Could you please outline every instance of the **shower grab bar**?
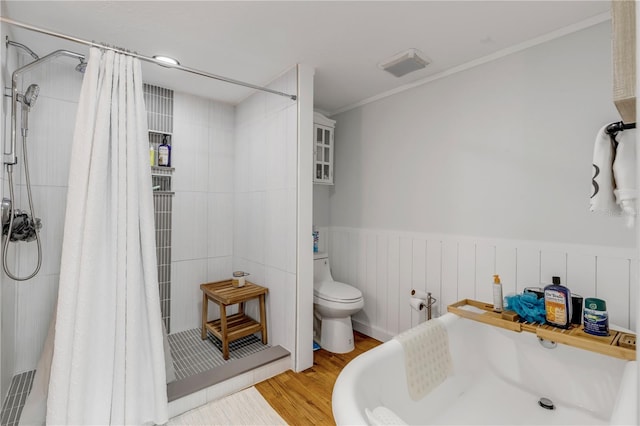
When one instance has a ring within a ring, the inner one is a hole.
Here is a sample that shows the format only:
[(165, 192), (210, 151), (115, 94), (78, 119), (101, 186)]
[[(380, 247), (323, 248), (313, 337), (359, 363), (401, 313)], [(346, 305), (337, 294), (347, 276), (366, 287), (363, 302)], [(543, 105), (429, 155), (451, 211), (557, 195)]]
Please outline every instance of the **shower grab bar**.
[(262, 91), (290, 98), (292, 100), (297, 101), (297, 96), (274, 90), (264, 87), (218, 75), (177, 64), (172, 64), (155, 59), (155, 58), (133, 52), (117, 47), (105, 45), (45, 29), (13, 20), (5, 17), (0, 16), (0, 21), (25, 29), (93, 47), (110, 50), (146, 61), (167, 68), (172, 68), (213, 79)]

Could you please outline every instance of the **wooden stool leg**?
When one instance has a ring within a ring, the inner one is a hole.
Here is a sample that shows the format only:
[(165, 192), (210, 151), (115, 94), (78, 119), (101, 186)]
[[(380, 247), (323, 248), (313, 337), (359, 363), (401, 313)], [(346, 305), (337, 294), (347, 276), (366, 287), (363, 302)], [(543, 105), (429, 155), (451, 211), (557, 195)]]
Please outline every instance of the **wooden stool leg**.
[(263, 344), (267, 344), (268, 343), (266, 315), (265, 299), (265, 295), (264, 294), (259, 296), (260, 308), (260, 320), (262, 328), (261, 335), (262, 333), (262, 340)]
[(203, 290), (202, 312), (202, 322), (201, 337), (204, 341), (207, 337), (207, 332), (206, 325), (208, 317), (208, 299), (206, 294)]
[(227, 326), (226, 306), (224, 304), (220, 304), (220, 314), (222, 342), (223, 354), (223, 358), (228, 361), (229, 358), (229, 346)]

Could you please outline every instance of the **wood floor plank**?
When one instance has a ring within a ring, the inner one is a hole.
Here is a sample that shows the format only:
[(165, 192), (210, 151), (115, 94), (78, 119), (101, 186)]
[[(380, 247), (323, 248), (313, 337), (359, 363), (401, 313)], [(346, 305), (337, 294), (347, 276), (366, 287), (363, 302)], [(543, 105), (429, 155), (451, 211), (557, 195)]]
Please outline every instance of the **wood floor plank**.
[(314, 366), (300, 373), (288, 371), (255, 385), (258, 390), (274, 409), (289, 425), (336, 425), (332, 413), (331, 398), (333, 387), (338, 375), (345, 365), (357, 356), (382, 343), (355, 331), (355, 350), (347, 354), (334, 354), (321, 349), (314, 352)]

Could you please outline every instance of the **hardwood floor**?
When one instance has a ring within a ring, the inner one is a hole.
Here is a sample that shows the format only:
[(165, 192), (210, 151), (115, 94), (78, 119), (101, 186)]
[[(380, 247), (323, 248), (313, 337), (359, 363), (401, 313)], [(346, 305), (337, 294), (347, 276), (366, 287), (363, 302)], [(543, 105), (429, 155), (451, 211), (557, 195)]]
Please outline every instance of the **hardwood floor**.
[(382, 343), (355, 331), (355, 349), (349, 354), (334, 354), (321, 349), (314, 352), (314, 366), (300, 373), (288, 371), (263, 382), (255, 385), (258, 390), (269, 403), (289, 425), (335, 425), (332, 413), (331, 398), (333, 387), (339, 373), (346, 364), (360, 354)]

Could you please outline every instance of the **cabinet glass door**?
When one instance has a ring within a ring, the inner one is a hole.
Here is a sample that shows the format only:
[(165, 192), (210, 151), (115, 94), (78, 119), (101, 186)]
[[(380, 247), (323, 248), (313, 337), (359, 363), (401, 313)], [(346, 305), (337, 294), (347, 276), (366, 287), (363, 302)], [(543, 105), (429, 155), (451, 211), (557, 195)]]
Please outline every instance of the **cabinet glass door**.
[(328, 184), (333, 184), (333, 129), (328, 127), (317, 124), (315, 124), (314, 139), (315, 137), (314, 164), (314, 182)]

